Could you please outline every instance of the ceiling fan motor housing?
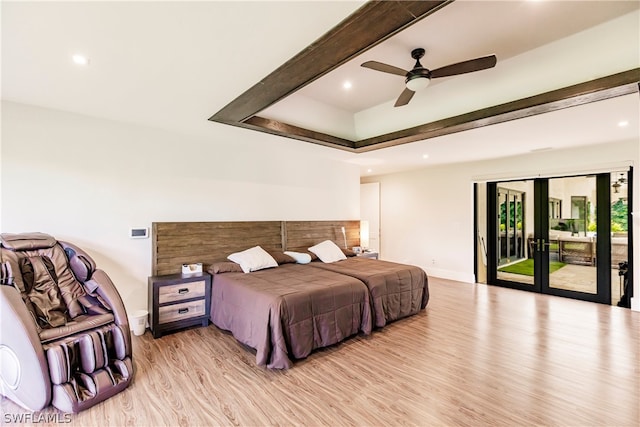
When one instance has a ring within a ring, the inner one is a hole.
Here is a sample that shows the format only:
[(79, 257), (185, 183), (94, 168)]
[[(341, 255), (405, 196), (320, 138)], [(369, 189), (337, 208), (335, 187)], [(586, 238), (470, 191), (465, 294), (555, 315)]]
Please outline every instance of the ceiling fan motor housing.
[(419, 48), (412, 50), (411, 57), (417, 61), (413, 69), (409, 71), (406, 75), (405, 83), (406, 87), (414, 92), (425, 88), (429, 85), (431, 76), (430, 70), (422, 66), (419, 60), (425, 55), (425, 49)]

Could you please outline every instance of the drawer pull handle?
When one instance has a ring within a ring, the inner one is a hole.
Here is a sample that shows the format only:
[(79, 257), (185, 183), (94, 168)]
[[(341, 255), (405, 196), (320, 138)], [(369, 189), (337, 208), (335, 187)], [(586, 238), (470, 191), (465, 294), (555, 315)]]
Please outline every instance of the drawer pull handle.
[(182, 288), (178, 290), (178, 293), (181, 295), (189, 293), (189, 288)]
[(183, 309), (179, 309), (178, 312), (179, 314), (183, 314), (188, 313), (189, 309), (190, 308), (181, 308)]

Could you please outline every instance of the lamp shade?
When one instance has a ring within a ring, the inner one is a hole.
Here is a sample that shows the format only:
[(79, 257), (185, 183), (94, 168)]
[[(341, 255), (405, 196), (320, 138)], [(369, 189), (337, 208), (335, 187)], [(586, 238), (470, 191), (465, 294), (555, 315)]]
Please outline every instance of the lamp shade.
[(361, 220), (360, 223), (360, 245), (363, 249), (367, 249), (369, 246), (369, 222), (366, 220)]

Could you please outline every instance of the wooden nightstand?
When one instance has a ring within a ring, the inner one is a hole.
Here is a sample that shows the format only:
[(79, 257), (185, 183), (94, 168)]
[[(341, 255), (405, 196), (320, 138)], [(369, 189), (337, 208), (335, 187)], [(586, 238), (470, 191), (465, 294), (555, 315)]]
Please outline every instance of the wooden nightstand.
[(358, 257), (361, 257), (374, 259), (378, 259), (379, 254), (377, 253), (379, 252), (370, 251), (367, 251), (357, 254)]
[(197, 325), (207, 326), (209, 321), (211, 296), (211, 275), (207, 273), (199, 273), (187, 275), (177, 274), (148, 277), (150, 325), (154, 338), (158, 338), (169, 332)]

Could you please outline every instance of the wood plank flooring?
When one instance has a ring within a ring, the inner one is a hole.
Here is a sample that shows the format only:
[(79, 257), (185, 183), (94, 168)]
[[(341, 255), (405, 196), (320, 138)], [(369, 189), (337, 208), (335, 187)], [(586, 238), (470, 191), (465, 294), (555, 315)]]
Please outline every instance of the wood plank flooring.
[[(253, 353), (213, 326), (183, 331), (154, 340), (149, 332), (133, 339), (136, 376), (131, 386), (122, 393), (82, 413), (71, 416), (71, 426), (151, 426), (224, 425), (253, 426), (280, 425), (353, 425), (357, 426), (436, 425), (506, 426), (545, 425), (588, 426), (637, 426), (640, 419), (640, 314), (626, 309), (484, 285), (473, 285), (431, 278), (431, 300), (425, 312), (391, 324), (367, 337), (357, 337), (334, 347), (317, 352), (286, 371), (272, 371), (257, 367)], [(6, 415), (29, 412), (2, 398), (3, 423), (7, 423)], [(48, 408), (44, 414), (56, 412)]]

